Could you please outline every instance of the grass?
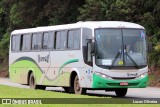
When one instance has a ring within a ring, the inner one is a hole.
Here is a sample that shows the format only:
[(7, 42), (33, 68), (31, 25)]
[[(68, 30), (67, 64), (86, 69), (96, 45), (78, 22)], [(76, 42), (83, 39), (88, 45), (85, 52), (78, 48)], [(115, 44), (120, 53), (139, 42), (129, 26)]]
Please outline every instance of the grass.
[[(99, 98), (101, 97), (93, 96), (82, 95), (68, 94), (59, 92), (45, 91), (41, 90), (37, 90), (25, 89), (12, 87), (0, 85), (0, 98)], [(76, 107), (74, 106), (79, 107), (83, 107), (81, 106), (88, 107), (97, 107), (99, 106), (104, 107), (108, 106), (109, 107), (129, 107), (127, 106), (132, 107), (134, 106), (139, 107), (151, 107), (149, 106), (155, 107), (159, 107), (159, 105), (155, 105), (139, 104), (132, 104), (134, 105), (130, 104), (53, 104), (55, 105), (47, 104), (43, 105), (24, 105), (23, 106), (24, 107), (28, 106), (31, 107), (60, 107), (58, 106), (63, 107)], [(5, 105), (5, 107), (19, 107), (23, 105), (6, 105)], [(4, 107), (4, 105), (0, 105), (0, 106)]]
[(54, 92), (50, 91), (38, 90), (25, 89), (12, 87), (0, 85), (0, 98), (95, 98), (91, 96), (81, 95), (70, 94), (59, 92)]

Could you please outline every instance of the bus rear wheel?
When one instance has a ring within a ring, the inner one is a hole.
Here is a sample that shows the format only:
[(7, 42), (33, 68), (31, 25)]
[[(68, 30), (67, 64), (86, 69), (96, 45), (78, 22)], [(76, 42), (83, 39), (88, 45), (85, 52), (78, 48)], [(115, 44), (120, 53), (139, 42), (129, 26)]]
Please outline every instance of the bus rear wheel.
[(85, 94), (86, 93), (86, 89), (82, 88), (80, 85), (78, 76), (76, 74), (74, 81), (74, 90), (75, 94)]
[(30, 76), (29, 80), (29, 84), (31, 89), (36, 89), (36, 85), (35, 80), (33, 73), (31, 73)]
[(30, 75), (29, 82), (29, 84), (31, 89), (38, 89), (45, 90), (46, 88), (46, 86), (36, 85), (35, 78), (32, 72)]
[(114, 90), (116, 91), (115, 92), (118, 97), (123, 97), (127, 94), (127, 90), (129, 89), (125, 88), (118, 88)]

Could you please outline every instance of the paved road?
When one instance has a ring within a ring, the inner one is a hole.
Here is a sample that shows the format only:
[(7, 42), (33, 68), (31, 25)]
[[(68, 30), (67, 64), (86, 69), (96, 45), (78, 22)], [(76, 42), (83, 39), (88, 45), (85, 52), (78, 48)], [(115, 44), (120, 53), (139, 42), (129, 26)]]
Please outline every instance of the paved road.
[[(127, 95), (126, 94), (125, 98), (160, 98), (160, 88), (155, 88), (149, 87), (147, 88), (135, 88), (129, 89)], [(87, 91), (87, 95), (92, 96), (100, 96), (105, 97), (103, 96), (110, 97), (116, 97), (115, 93), (113, 92), (97, 91)], [(19, 84), (11, 82), (8, 78), (0, 78), (0, 85), (5, 85), (14, 87), (25, 88), (29, 88), (29, 86)], [(47, 87), (46, 91), (47, 90), (56, 91), (60, 92), (64, 91), (63, 88), (57, 87)]]

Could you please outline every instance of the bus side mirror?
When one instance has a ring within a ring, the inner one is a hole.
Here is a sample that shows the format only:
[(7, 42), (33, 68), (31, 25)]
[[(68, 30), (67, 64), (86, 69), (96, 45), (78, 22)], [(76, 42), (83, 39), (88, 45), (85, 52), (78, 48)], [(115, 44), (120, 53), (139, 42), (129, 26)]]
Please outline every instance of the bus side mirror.
[(91, 45), (91, 53), (93, 56), (96, 50), (95, 49), (95, 42), (92, 42)]
[(148, 52), (151, 53), (153, 49), (152, 42), (148, 42)]
[(92, 46), (91, 42), (88, 42), (87, 45), (87, 62), (91, 62), (92, 60)]

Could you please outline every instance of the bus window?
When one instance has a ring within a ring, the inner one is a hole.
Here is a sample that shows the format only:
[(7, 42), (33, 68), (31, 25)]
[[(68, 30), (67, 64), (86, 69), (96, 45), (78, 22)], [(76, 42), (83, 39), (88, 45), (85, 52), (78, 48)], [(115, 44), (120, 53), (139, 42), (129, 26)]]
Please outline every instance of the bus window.
[(71, 30), (70, 32), (69, 30), (68, 36), (68, 40), (67, 45), (68, 49), (79, 49), (80, 45), (80, 30)]
[(23, 40), (22, 47), (22, 51), (29, 51), (31, 48), (31, 34), (26, 34), (22, 36), (23, 38), (23, 39), (22, 42)]
[(66, 31), (59, 31), (61, 32), (57, 32), (56, 35), (56, 49), (64, 50), (66, 47), (66, 43), (67, 35)]
[(37, 36), (37, 42), (38, 50), (41, 50), (42, 48), (42, 33), (39, 33)]
[(57, 32), (56, 35), (56, 49), (60, 49), (60, 41), (61, 37), (59, 36), (61, 36), (61, 32)]
[(49, 32), (49, 36), (48, 45), (48, 49), (53, 49), (54, 45), (54, 32)]
[(16, 36), (12, 36), (12, 51), (15, 51), (16, 49), (15, 50), (16, 46)]
[(32, 50), (41, 50), (42, 46), (42, 34), (40, 33), (38, 34), (33, 34), (32, 39)]
[(12, 51), (20, 51), (20, 43), (21, 35), (16, 35), (12, 37)]
[(69, 31), (68, 36), (68, 41), (67, 45), (68, 49), (73, 49), (74, 45), (74, 43), (73, 39), (74, 39), (73, 35), (73, 31)]
[(32, 39), (32, 50), (37, 50), (37, 44), (36, 35), (38, 34), (33, 34)]
[(45, 32), (43, 36), (43, 49), (53, 49), (54, 39), (54, 33), (52, 32)]
[(49, 33), (47, 32), (45, 32), (43, 38), (43, 49), (48, 49), (49, 36)]
[(61, 43), (60, 49), (64, 50), (66, 47), (66, 40), (67, 38), (66, 31), (61, 31), (61, 38), (60, 45)]
[(74, 33), (74, 49), (79, 49), (80, 45), (80, 30), (76, 30)]

